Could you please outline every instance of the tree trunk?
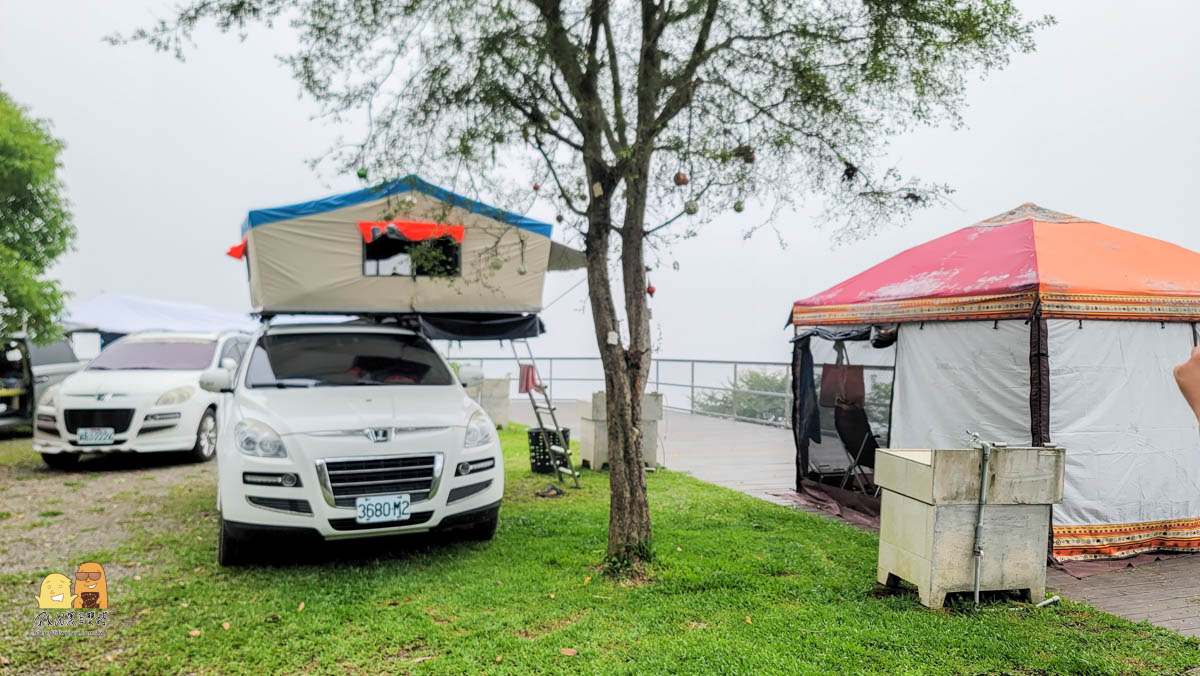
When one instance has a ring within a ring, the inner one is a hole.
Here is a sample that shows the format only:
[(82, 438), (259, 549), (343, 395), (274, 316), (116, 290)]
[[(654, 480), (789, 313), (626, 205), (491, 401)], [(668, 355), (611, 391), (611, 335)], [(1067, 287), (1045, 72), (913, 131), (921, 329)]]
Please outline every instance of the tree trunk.
[(636, 346), (644, 344), (649, 330), (631, 322), (631, 345), (628, 351), (621, 344), (619, 327), (608, 269), (611, 222), (611, 185), (605, 188), (602, 182), (603, 194), (590, 200), (588, 211), (589, 228), (586, 237), (589, 292), (597, 341), (605, 375), (610, 487), (610, 516), (607, 557), (616, 566), (636, 565), (647, 557), (651, 532), (640, 437), (640, 397), (644, 384), (640, 375), (642, 359), (637, 357)]

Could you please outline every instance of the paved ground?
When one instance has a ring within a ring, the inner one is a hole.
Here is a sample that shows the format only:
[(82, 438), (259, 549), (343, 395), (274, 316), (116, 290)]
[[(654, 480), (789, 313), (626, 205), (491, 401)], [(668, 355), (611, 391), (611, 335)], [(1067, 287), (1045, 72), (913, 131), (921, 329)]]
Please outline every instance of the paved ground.
[(1066, 597), (1085, 602), (1098, 609), (1136, 621), (1146, 620), (1154, 624), (1175, 630), (1186, 635), (1200, 637), (1200, 555), (1189, 555), (1149, 563), (1133, 568), (1123, 568), (1080, 580), (1058, 570), (1048, 570), (1047, 585)]
[[(660, 463), (673, 470), (688, 472), (700, 479), (780, 504), (795, 504), (771, 494), (791, 490), (794, 485), (793, 441), (789, 430), (673, 411), (668, 411), (660, 428)], [(1200, 638), (1200, 555), (1179, 557), (1095, 575), (1080, 580), (1058, 570), (1048, 570), (1047, 584), (1056, 593), (1134, 621), (1146, 621)], [(576, 402), (558, 403), (559, 423), (575, 430), (580, 429)], [(827, 446), (816, 452), (816, 461), (844, 467), (842, 452)], [(529, 405), (514, 400), (511, 411), (514, 420), (526, 424), (534, 421)], [(797, 505), (803, 511), (829, 516), (826, 512)]]

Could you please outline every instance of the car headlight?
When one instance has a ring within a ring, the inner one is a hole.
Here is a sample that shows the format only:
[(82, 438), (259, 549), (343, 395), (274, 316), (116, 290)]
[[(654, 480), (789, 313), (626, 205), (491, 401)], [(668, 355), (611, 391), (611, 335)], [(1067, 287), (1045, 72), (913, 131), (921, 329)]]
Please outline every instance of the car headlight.
[(286, 449), (279, 435), (270, 426), (255, 420), (245, 420), (238, 423), (234, 428), (235, 442), (239, 451), (245, 455), (263, 457), (275, 457), (280, 458), (287, 457)]
[(196, 392), (194, 387), (185, 385), (171, 389), (159, 397), (155, 405), (160, 406), (177, 405), (185, 402)]
[(53, 405), (53, 399), (59, 390), (61, 385), (55, 384), (45, 390), (38, 399), (38, 406), (49, 405)]
[(494, 433), (492, 424), (485, 414), (477, 411), (473, 414), (466, 427), (466, 431), (464, 441), (464, 448), (472, 448), (484, 445), (491, 441)]

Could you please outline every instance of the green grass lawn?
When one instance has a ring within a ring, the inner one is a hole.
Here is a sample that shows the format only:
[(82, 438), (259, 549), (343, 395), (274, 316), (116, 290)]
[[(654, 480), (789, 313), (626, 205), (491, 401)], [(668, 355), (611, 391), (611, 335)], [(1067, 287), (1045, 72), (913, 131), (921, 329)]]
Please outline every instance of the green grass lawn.
[[(634, 584), (607, 579), (600, 570), (607, 528), (607, 475), (584, 474), (584, 489), (553, 500), (532, 496), (548, 479), (530, 474), (522, 431), (503, 432), (507, 456), (506, 499), (495, 541), (467, 544), (421, 539), (389, 544), (319, 547), (297, 563), (223, 570), (215, 565), (216, 527), (212, 486), (197, 480), (179, 486), (165, 512), (139, 522), (150, 524), (118, 551), (97, 553), (97, 560), (116, 569), (129, 561), (147, 562), (138, 581), (127, 577), (110, 585), (110, 635), (104, 639), (27, 637), (22, 630), (5, 629), (0, 645), (13, 670), (62, 670), (80, 668), (102, 672), (499, 674), (554, 673), (644, 674), (649, 673), (1177, 674), (1200, 664), (1200, 643), (1146, 624), (1134, 624), (1071, 602), (1039, 610), (998, 602), (978, 611), (927, 611), (910, 596), (874, 595), (876, 538), (867, 533), (666, 471), (648, 476), (657, 554), (648, 581)], [(26, 603), (32, 588), (22, 576), (8, 576), (0, 590), (0, 614), (10, 623), (32, 620), (35, 609), (15, 613), (1, 604)]]

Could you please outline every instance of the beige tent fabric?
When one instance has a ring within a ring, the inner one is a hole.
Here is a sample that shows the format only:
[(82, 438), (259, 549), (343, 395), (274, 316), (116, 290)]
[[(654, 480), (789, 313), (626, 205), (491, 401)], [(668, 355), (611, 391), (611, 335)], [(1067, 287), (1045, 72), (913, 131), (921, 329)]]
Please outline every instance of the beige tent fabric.
[[(247, 233), (252, 304), (257, 312), (325, 312), (349, 314), (371, 312), (533, 312), (541, 309), (543, 283), (551, 248), (550, 238), (439, 201), (415, 191), (333, 211), (252, 227)], [(389, 214), (392, 220), (438, 222), (466, 227), (462, 245), (462, 276), (457, 278), (405, 277), (375, 277), (363, 275), (363, 240), (357, 225), (361, 221), (384, 221)], [(521, 276), (518, 270), (523, 259), (527, 273)], [(495, 257), (502, 263), (498, 270), (491, 268)]]
[(548, 271), (568, 271), (586, 268), (587, 264), (587, 260), (585, 252), (577, 250), (557, 242), (552, 242), (549, 258)]

